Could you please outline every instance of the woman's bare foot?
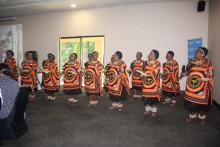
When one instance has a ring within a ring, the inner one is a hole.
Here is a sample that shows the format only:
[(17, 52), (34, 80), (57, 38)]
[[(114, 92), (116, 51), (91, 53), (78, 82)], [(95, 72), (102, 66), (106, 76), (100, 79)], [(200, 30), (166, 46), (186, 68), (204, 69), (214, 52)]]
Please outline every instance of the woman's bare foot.
[(188, 119), (187, 117), (185, 121), (188, 123), (192, 122), (194, 120), (192, 118), (188, 117)]
[(156, 117), (157, 115), (157, 113), (156, 112), (152, 112), (151, 117)]
[(151, 111), (145, 111), (144, 114), (145, 115), (151, 114)]
[(202, 119), (200, 123), (202, 124), (200, 125), (205, 125), (206, 124), (206, 120), (204, 119)]
[(176, 103), (172, 103), (171, 102), (170, 107), (175, 107), (176, 105)]
[(122, 107), (119, 107), (117, 110), (118, 112), (122, 112), (123, 111)]

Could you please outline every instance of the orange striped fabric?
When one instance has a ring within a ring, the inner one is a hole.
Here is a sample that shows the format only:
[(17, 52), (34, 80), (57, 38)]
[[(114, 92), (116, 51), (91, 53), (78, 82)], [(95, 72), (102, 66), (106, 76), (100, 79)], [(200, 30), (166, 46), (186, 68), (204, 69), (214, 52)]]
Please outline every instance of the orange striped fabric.
[(105, 68), (105, 74), (104, 72), (105, 76), (105, 80), (104, 87), (108, 88), (106, 87), (108, 87), (108, 83), (109, 79), (110, 70), (112, 63), (111, 62), (107, 64)]
[(78, 62), (73, 63), (69, 62), (67, 62), (64, 66), (64, 85), (63, 89), (66, 90), (72, 90), (81, 88), (82, 79), (82, 75), (79, 71), (80, 67), (80, 63)]
[(144, 63), (144, 62), (143, 60), (137, 61), (139, 60), (136, 60), (132, 62), (130, 68), (131, 68), (132, 80), (132, 86), (142, 87), (143, 85), (142, 78), (140, 74), (140, 73), (137, 72), (137, 70), (142, 71)]
[(17, 69), (16, 60), (13, 58), (10, 59), (6, 58), (4, 62), (4, 63), (8, 65), (12, 71), (12, 76), (14, 80), (18, 81), (18, 75), (19, 77)]
[(92, 61), (94, 62), (87, 62), (87, 67), (85, 69), (85, 77), (84, 75), (85, 89), (86, 93), (94, 94), (98, 94), (101, 95), (102, 91), (102, 87), (101, 83), (102, 85), (101, 76), (102, 70), (102, 66), (101, 62), (97, 61)]
[[(208, 102), (212, 102), (212, 92), (214, 83), (213, 82), (213, 67), (211, 63), (208, 59), (206, 59), (201, 63), (203, 64), (193, 64), (196, 63), (193, 59), (190, 64), (191, 64), (190, 69), (186, 72), (188, 72), (188, 78), (187, 76), (185, 95), (185, 100), (198, 104), (207, 105), (210, 103)], [(210, 80), (201, 80), (204, 79), (207, 78)]]
[(163, 68), (162, 85), (162, 90), (165, 91), (170, 92), (179, 93), (180, 89), (179, 80), (179, 66), (176, 60), (171, 60), (171, 61), (164, 63)]
[(123, 61), (121, 65), (119, 65), (111, 64), (109, 71), (109, 79), (108, 86), (109, 94), (117, 96), (121, 96), (122, 92), (123, 85), (124, 86), (125, 86), (127, 93), (130, 94), (129, 89), (129, 84), (128, 75), (126, 67), (126, 65)]
[(150, 63), (146, 62), (143, 68), (143, 72), (148, 75), (146, 76), (145, 76), (141, 79), (143, 80), (142, 95), (145, 98), (158, 98), (159, 101), (160, 99), (161, 90), (160, 87), (160, 74), (159, 76), (161, 66), (159, 61), (155, 61), (154, 63)]
[(32, 90), (36, 88), (37, 86), (37, 70), (38, 64), (33, 60), (27, 60), (23, 62), (22, 65), (21, 83), (22, 87), (23, 86), (31, 87), (32, 89)]
[(49, 62), (49, 60), (44, 60), (43, 65), (44, 66), (42, 66), (45, 71), (47, 71), (47, 73), (43, 73), (43, 85), (45, 90), (58, 90), (60, 85), (59, 81), (60, 79), (60, 75), (58, 71), (58, 67), (56, 63), (54, 62)]

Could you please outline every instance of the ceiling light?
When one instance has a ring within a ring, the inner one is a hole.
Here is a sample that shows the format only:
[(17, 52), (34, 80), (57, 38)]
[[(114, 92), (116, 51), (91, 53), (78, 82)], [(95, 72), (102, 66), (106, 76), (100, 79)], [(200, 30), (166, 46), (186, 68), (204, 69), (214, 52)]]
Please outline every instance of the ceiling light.
[(78, 5), (74, 4), (69, 5), (73, 8), (74, 8)]

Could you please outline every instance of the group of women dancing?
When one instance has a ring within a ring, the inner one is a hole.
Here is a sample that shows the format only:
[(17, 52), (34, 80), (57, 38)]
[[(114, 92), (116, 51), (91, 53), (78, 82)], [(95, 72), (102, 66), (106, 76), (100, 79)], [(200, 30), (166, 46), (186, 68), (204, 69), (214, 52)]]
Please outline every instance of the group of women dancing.
[[(143, 60), (141, 51), (136, 53), (136, 59), (131, 64), (129, 68), (122, 59), (124, 57), (120, 51), (116, 51), (111, 57), (111, 61), (104, 67), (98, 59), (98, 52), (95, 51), (88, 55), (88, 60), (84, 65), (84, 69), (77, 60), (77, 54), (72, 52), (69, 56), (69, 61), (64, 64), (62, 72), (58, 71), (58, 66), (55, 60), (55, 55), (50, 53), (47, 55), (48, 59), (44, 60), (41, 67), (39, 67), (37, 62), (34, 60), (31, 52), (27, 52), (20, 68), (17, 67), (15, 59), (13, 58), (14, 54), (11, 50), (8, 50), (6, 54), (5, 64), (9, 66), (13, 74), (12, 78), (18, 81), (18, 76), (20, 72), (22, 86), (30, 87), (30, 98), (34, 97), (37, 85), (40, 82), (37, 77), (37, 72), (43, 72), (42, 86), (47, 95), (47, 99), (51, 101), (55, 101), (55, 93), (60, 89), (60, 79), (62, 74), (64, 79), (63, 92), (69, 96), (68, 101), (69, 104), (73, 104), (77, 103), (77, 96), (82, 93), (82, 79), (84, 78), (84, 86), (86, 95), (89, 97), (89, 102), (88, 106), (92, 107), (97, 105), (99, 96), (102, 96), (102, 83), (104, 83), (104, 88), (112, 102), (110, 109), (114, 109), (120, 112), (124, 110), (123, 103), (127, 99), (131, 92), (134, 98), (142, 98), (143, 100), (145, 110), (143, 114), (153, 117), (157, 116), (158, 103), (161, 102), (161, 97), (164, 96), (163, 103), (168, 104), (172, 107), (176, 106), (176, 98), (180, 91), (180, 87), (179, 80), (183, 77), (187, 77), (184, 100), (185, 107), (189, 112), (189, 116), (187, 116), (186, 121), (190, 122), (198, 117), (201, 121), (201, 124), (205, 124), (206, 117), (207, 113), (211, 106), (212, 102), (213, 76), (213, 67), (210, 61), (207, 57), (208, 53), (207, 49), (203, 47), (196, 48), (196, 50), (194, 58), (190, 60), (187, 66), (183, 66), (180, 74), (178, 62), (174, 58), (174, 51), (168, 51), (166, 55), (166, 61), (162, 66), (159, 60), (159, 52), (156, 50), (152, 50), (149, 54), (146, 60)], [(129, 76), (131, 76), (132, 90), (130, 90), (129, 83)], [(105, 75), (104, 82), (102, 82), (102, 75)], [(161, 68), (163, 69), (161, 73)]]

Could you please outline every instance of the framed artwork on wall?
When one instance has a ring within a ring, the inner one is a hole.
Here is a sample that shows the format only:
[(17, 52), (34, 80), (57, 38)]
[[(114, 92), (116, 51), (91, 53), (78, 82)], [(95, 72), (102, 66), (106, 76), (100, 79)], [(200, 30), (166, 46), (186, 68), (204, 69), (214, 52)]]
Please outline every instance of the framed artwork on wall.
[(195, 38), (197, 39), (192, 39), (188, 40), (188, 60), (190, 60), (195, 56), (195, 52), (196, 48), (201, 47), (202, 47), (202, 38)]
[[(84, 63), (88, 61), (88, 54), (92, 53), (93, 51), (97, 51), (99, 54), (98, 60), (103, 64), (104, 62), (104, 46), (105, 42), (103, 34), (98, 36), (88, 36), (70, 37), (60, 37), (59, 44), (59, 66), (60, 70), (62, 70), (65, 63), (68, 62), (69, 58), (69, 55), (72, 53), (76, 53), (78, 57), (77, 60), (81, 64), (81, 68), (84, 68)], [(63, 82), (61, 78), (61, 80), (61, 85)]]
[(0, 64), (2, 61), (3, 63), (6, 56), (6, 51), (8, 50), (12, 50), (14, 53), (14, 57), (18, 65), (22, 62), (23, 58), (23, 40), (22, 33), (23, 35), (22, 28), (22, 24), (16, 24), (14, 25), (8, 25), (0, 26)]

